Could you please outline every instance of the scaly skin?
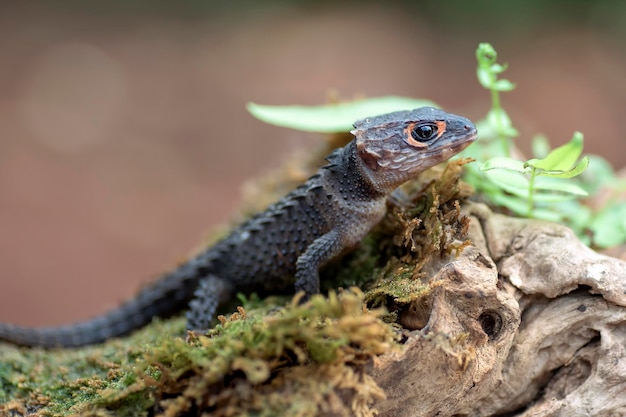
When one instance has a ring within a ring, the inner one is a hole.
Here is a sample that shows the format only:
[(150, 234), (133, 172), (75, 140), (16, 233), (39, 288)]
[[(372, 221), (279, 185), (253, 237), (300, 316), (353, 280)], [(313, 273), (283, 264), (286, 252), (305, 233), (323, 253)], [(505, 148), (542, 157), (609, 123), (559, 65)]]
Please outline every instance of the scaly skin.
[(155, 316), (168, 317), (189, 306), (187, 317), (189, 331), (204, 331), (209, 328), (219, 304), (232, 298), (236, 292), (280, 293), (295, 283), (295, 291), (304, 291), (306, 298), (319, 292), (319, 269), (330, 261), (355, 247), (385, 214), (387, 196), (401, 184), (415, 177), (425, 169), (445, 161), (465, 148), (476, 139), (476, 129), (469, 120), (437, 109), (424, 107), (416, 110), (397, 112), (356, 121), (352, 133), (356, 138), (343, 148), (335, 150), (327, 159), (329, 163), (303, 184), (273, 205), (235, 229), (229, 236), (140, 291), (136, 297), (108, 313), (90, 320), (66, 326), (35, 329), (0, 323), (0, 339), (20, 345), (50, 347), (73, 347), (103, 342), (108, 338), (122, 336), (148, 323)]

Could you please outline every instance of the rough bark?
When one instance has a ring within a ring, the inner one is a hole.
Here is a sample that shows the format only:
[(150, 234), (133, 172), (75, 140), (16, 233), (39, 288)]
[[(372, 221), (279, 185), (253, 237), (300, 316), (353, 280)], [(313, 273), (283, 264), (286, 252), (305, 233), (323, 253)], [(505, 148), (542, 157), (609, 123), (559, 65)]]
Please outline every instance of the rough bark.
[(430, 283), (438, 284), (426, 302), (407, 308), (417, 322), (428, 322), (424, 328), (408, 332), (403, 351), (380, 356), (367, 370), (386, 393), (386, 399), (375, 405), (381, 416), (547, 416), (626, 416), (626, 262), (598, 254), (582, 244), (568, 228), (557, 224), (514, 218), (492, 213), (485, 205), (471, 204), (465, 212), (473, 220), (469, 235), (474, 245), (465, 249), (460, 256), (437, 260), (430, 265)]

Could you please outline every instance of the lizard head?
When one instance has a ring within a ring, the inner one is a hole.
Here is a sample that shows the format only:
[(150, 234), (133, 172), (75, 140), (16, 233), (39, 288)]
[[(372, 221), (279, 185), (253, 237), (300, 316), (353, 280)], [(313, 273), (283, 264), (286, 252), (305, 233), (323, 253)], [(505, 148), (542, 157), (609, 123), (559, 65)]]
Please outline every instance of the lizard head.
[(430, 107), (423, 107), (413, 110), (396, 112), (368, 118), (355, 122), (352, 134), (356, 137), (355, 141), (358, 155), (363, 162), (362, 167), (365, 175), (377, 190), (388, 193), (403, 183), (413, 178), (426, 169), (445, 161), (460, 152), (472, 143), (477, 138), (477, 131), (471, 120)]

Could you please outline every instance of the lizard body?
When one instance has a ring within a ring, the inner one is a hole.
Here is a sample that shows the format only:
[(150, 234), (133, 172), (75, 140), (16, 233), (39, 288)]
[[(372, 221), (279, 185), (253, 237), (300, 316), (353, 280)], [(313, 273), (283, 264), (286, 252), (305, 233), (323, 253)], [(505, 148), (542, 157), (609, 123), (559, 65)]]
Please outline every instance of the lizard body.
[(167, 317), (177, 313), (188, 305), (187, 326), (189, 330), (203, 331), (209, 328), (219, 304), (231, 298), (238, 292), (278, 292), (293, 286), (308, 297), (319, 292), (319, 270), (331, 260), (355, 247), (385, 214), (387, 196), (400, 185), (426, 169), (442, 162), (461, 151), (476, 139), (476, 129), (469, 120), (434, 108), (426, 107), (409, 111), (401, 111), (357, 121), (352, 132), (355, 138), (347, 145), (334, 151), (327, 159), (329, 163), (300, 186), (263, 212), (246, 221), (225, 238), (181, 265), (138, 293), (135, 297), (114, 310), (92, 319), (65, 326), (45, 328), (30, 328), (0, 323), (0, 339), (20, 345), (50, 347), (73, 347), (103, 342), (109, 338), (124, 335), (150, 322), (154, 316)]

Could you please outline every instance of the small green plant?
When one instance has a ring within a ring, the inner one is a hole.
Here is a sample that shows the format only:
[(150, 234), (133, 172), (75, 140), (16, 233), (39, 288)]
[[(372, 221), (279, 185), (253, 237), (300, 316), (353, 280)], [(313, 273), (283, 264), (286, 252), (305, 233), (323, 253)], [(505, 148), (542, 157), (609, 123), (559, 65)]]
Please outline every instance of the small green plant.
[(503, 206), (521, 216), (541, 218), (556, 221), (563, 220), (546, 206), (550, 204), (588, 195), (586, 191), (577, 184), (563, 180), (580, 174), (588, 165), (588, 158), (583, 158), (580, 162), (576, 163), (582, 152), (583, 146), (583, 135), (577, 132), (569, 143), (550, 152), (547, 141), (542, 142), (543, 147), (538, 146), (544, 154), (524, 162), (511, 157), (511, 140), (519, 134), (501, 104), (500, 93), (513, 90), (516, 86), (507, 79), (500, 79), (499, 75), (506, 71), (507, 65), (497, 63), (497, 51), (489, 44), (481, 43), (476, 50), (477, 63), (477, 76), (481, 85), (490, 91), (492, 100), (491, 108), (488, 112), (486, 118), (478, 123), (480, 136), (483, 141), (483, 148), (481, 153), (470, 150), (468, 154), (481, 162), (479, 169), (475, 167), (469, 169), (467, 180), (492, 203)]
[(468, 166), (466, 179), (486, 199), (496, 205), (505, 207), (518, 215), (566, 223), (587, 243), (600, 247), (607, 247), (626, 241), (626, 210), (615, 198), (609, 201), (599, 210), (593, 210), (579, 199), (597, 192), (602, 188), (615, 195), (626, 188), (625, 182), (618, 180), (609, 164), (599, 156), (586, 156), (579, 160), (583, 150), (583, 133), (575, 132), (571, 140), (564, 145), (551, 150), (546, 138), (538, 136), (533, 139), (532, 148), (535, 158), (524, 161), (512, 158), (512, 139), (519, 135), (501, 104), (500, 93), (513, 90), (515, 86), (511, 81), (498, 78), (508, 66), (497, 63), (497, 53), (491, 45), (482, 42), (477, 49), (477, 76), (481, 85), (490, 91), (492, 100), (491, 108), (484, 119), (477, 122), (481, 143), (466, 150), (462, 156), (471, 156), (478, 160), (478, 165)]
[[(487, 172), (486, 174), (490, 181), (497, 185), (512, 197), (501, 195), (496, 197), (501, 202), (505, 202), (514, 211), (533, 218), (535, 203), (549, 203), (568, 200), (580, 196), (588, 196), (587, 192), (577, 184), (557, 181), (552, 180), (559, 178), (570, 178), (578, 175), (587, 168), (589, 161), (588, 156), (575, 163), (583, 150), (583, 135), (577, 131), (570, 142), (552, 151), (543, 159), (534, 158), (525, 162), (506, 157), (493, 157), (481, 165), (480, 169), (484, 171), (498, 170), (505, 170), (505, 172)], [(526, 200), (527, 204), (525, 208), (516, 199)]]
[(492, 105), (487, 114), (483, 127), (488, 127), (492, 128), (494, 136), (498, 137), (502, 145), (502, 150), (505, 156), (510, 156), (510, 143), (511, 139), (518, 136), (518, 132), (513, 126), (510, 118), (503, 108), (500, 103), (500, 92), (506, 92), (514, 89), (515, 85), (507, 79), (498, 79), (498, 76), (507, 69), (507, 65), (497, 63), (497, 54), (494, 48), (490, 44), (484, 43), (480, 43), (475, 54), (478, 62), (477, 73), (477, 77), (481, 85), (491, 92)]

